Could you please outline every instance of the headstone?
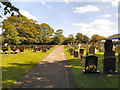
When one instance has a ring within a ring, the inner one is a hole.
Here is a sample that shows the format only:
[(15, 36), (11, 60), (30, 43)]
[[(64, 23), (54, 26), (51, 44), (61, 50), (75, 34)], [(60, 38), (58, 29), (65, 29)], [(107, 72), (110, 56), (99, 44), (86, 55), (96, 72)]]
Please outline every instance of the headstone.
[(93, 55), (90, 55), (86, 56), (85, 64), (85, 68), (84, 73), (99, 73), (99, 71), (97, 69), (98, 57)]
[(47, 51), (46, 47), (43, 47), (42, 50), (42, 52), (46, 52)]
[(19, 50), (20, 48), (20, 52), (24, 52), (24, 48), (25, 50), (24, 46), (20, 46)]
[(74, 55), (75, 50), (73, 48), (71, 54), (72, 55)]
[(81, 45), (80, 42), (78, 45), (78, 46), (80, 50)]
[(104, 47), (105, 47), (104, 59), (103, 68), (103, 72), (106, 74), (113, 73), (117, 73), (117, 71), (115, 71), (116, 65), (115, 51), (113, 51), (113, 45), (112, 40), (106, 40)]
[(11, 52), (11, 54), (15, 54), (19, 53), (15, 51), (17, 50), (16, 46), (12, 46), (10, 47), (13, 52)]
[(71, 54), (72, 53), (72, 49), (69, 49), (69, 53)]
[(97, 51), (99, 50), (95, 49), (95, 53), (99, 52)]
[(112, 50), (113, 46), (112, 40), (106, 40), (104, 47), (105, 49), (104, 57), (111, 56), (115, 56), (115, 53), (112, 51), (113, 49)]
[(74, 57), (78, 57), (78, 51), (75, 51), (74, 53)]
[(115, 52), (116, 53), (120, 54), (120, 45), (116, 45)]
[(95, 54), (95, 47), (93, 46), (89, 48), (89, 54)]
[(116, 58), (114, 57), (105, 57), (104, 60), (103, 69), (104, 73), (108, 73), (107, 74), (111, 73), (115, 73), (116, 71), (115, 72), (116, 62)]
[(5, 55), (5, 51), (8, 51), (8, 47), (4, 46), (2, 46), (3, 55), (4, 53)]
[(80, 54), (84, 54), (84, 49), (80, 49), (79, 52)]

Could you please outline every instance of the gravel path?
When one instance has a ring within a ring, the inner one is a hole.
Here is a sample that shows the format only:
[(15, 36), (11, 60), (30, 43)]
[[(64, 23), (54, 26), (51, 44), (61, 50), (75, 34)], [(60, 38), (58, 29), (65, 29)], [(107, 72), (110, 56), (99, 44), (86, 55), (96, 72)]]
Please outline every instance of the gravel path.
[(66, 58), (64, 51), (62, 47), (63, 46), (59, 46), (55, 49), (49, 54), (41, 61), (29, 72), (24, 75), (12, 88), (75, 88), (76, 86), (72, 75)]

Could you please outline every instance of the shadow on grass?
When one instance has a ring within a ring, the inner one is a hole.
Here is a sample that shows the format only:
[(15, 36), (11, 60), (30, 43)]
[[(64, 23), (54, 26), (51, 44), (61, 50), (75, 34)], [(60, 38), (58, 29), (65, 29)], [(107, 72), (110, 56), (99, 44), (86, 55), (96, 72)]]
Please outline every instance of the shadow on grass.
[(2, 67), (2, 87), (6, 87), (4, 88), (9, 87), (15, 83), (15, 81), (19, 79), (20, 77), (21, 79), (21, 75), (22, 76), (31, 69), (31, 67), (35, 65), (35, 63), (33, 62), (28, 62), (28, 64), (16, 63), (9, 63), (9, 66), (5, 67)]

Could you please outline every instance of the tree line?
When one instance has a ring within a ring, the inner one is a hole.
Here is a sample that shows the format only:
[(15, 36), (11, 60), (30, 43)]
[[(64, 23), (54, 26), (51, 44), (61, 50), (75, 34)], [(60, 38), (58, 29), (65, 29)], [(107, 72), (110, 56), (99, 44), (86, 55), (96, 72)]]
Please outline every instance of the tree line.
[(32, 44), (45, 44), (43, 45), (47, 44), (56, 45), (63, 44), (65, 45), (69, 43), (86, 43), (90, 41), (91, 40), (95, 41), (100, 40), (105, 38), (105, 37), (97, 35), (93, 35), (91, 39), (85, 35), (84, 35), (81, 33), (77, 33), (75, 37), (74, 38), (73, 34), (69, 34), (68, 38), (67, 36), (66, 38), (63, 34), (63, 30), (61, 29), (56, 30), (56, 33), (54, 30), (51, 26), (45, 23), (38, 24), (37, 21), (35, 21), (31, 19), (26, 19), (28, 18), (22, 15), (15, 15), (10, 17), (9, 17), (2, 22), (3, 33), (2, 34), (3, 38), (2, 36), (2, 42), (5, 43), (13, 44), (14, 45), (19, 44), (23, 44), (27, 45)]

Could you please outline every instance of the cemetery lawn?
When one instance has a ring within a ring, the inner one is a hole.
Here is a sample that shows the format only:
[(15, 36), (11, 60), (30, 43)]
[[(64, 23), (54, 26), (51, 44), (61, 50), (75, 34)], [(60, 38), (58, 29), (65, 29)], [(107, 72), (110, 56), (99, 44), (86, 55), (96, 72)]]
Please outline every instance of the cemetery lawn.
[(25, 52), (21, 52), (17, 54), (2, 54), (2, 88), (9, 88), (26, 73), (41, 60), (47, 55), (54, 49), (58, 46), (56, 46), (54, 47), (50, 50), (49, 50), (46, 52), (39, 51), (36, 53), (37, 52), (33, 52), (33, 50), (25, 50)]
[[(72, 73), (76, 82), (78, 88), (118, 88), (118, 74), (104, 74), (102, 73), (103, 67), (103, 63), (102, 61), (103, 57), (103, 53), (97, 53), (96, 56), (98, 56), (98, 69), (100, 72), (100, 74), (84, 74), (83, 71), (85, 67), (85, 58), (83, 59), (84, 61), (84, 63), (80, 63), (80, 57), (78, 58), (74, 58), (74, 56), (70, 56), (69, 52), (67, 52), (67, 48), (64, 47), (64, 50), (69, 63), (70, 64)], [(118, 72), (118, 63), (116, 67), (117, 69)], [(118, 61), (118, 57), (116, 56), (117, 57), (117, 61)]]

